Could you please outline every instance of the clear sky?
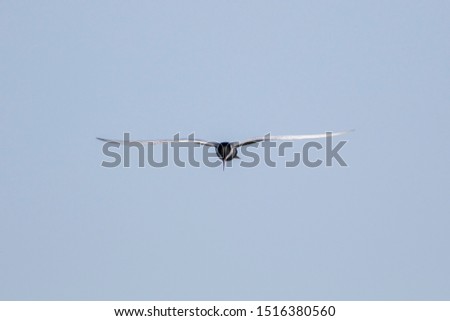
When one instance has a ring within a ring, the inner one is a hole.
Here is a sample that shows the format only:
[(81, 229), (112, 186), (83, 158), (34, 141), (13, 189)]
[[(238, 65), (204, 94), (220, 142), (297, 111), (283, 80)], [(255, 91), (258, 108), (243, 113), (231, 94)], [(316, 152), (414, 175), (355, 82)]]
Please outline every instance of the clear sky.
[[(450, 299), (450, 202), (449, 198), (450, 42), (450, 1), (43, 1), (7, 1), (0, 2), (0, 245), (0, 299), (165, 300), (309, 300), (348, 299), (383, 300)], [(170, 138), (178, 132), (216, 141), (235, 140), (262, 135), (305, 134), (355, 128), (341, 152), (349, 167), (292, 168), (259, 166), (255, 168), (180, 168), (173, 165), (162, 169), (139, 167), (107, 169), (100, 166), (104, 157), (97, 137), (119, 138), (128, 131), (134, 139)]]

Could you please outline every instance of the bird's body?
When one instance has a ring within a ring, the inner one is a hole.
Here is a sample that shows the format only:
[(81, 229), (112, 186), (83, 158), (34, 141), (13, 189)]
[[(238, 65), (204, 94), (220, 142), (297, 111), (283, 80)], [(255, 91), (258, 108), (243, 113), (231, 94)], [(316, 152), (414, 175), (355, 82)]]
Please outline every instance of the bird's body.
[(225, 166), (225, 162), (230, 161), (235, 158), (239, 158), (237, 155), (237, 148), (232, 144), (234, 143), (225, 142), (221, 142), (216, 145), (216, 153), (218, 157), (222, 160), (223, 168), (224, 170)]
[(230, 161), (234, 158), (238, 158), (237, 155), (237, 149), (232, 143), (226, 142), (221, 142), (223, 143), (218, 143), (216, 147), (216, 153), (219, 158), (225, 161)]
[[(258, 143), (263, 141), (280, 140), (290, 141), (310, 139), (317, 139), (321, 138), (337, 136), (349, 133), (350, 131), (345, 131), (343, 132), (329, 132), (320, 134), (304, 135), (265, 136), (263, 137), (258, 137), (238, 142), (222, 142), (220, 143), (197, 139), (184, 139), (170, 140), (166, 139), (162, 140), (148, 140), (132, 141), (137, 143), (146, 144), (177, 143), (189, 143), (208, 146), (215, 147), (218, 158), (222, 160), (224, 169), (225, 163), (239, 157), (237, 156), (238, 148), (244, 146)], [(122, 144), (133, 143), (130, 141), (114, 140), (101, 138), (96, 138), (102, 141)]]

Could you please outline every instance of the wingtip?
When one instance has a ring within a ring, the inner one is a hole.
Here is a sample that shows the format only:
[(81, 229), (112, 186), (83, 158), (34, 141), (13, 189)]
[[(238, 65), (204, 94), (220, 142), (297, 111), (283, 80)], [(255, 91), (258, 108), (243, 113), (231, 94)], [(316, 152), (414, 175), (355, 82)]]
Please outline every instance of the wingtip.
[(351, 129), (347, 130), (339, 132), (335, 132), (335, 134), (336, 136), (349, 134), (354, 132), (357, 130), (355, 129)]
[(98, 137), (95, 138), (103, 142), (107, 143), (111, 143), (120, 145), (121, 143), (117, 141), (112, 140)]

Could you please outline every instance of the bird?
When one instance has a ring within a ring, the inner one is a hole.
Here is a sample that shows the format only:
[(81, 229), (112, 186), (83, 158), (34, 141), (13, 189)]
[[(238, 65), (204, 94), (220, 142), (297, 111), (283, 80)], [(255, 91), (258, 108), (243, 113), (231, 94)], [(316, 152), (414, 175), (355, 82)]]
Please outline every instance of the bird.
[[(223, 169), (224, 171), (226, 162), (232, 161), (234, 159), (239, 159), (238, 152), (238, 148), (245, 146), (254, 144), (265, 141), (291, 141), (326, 138), (328, 135), (331, 137), (347, 134), (355, 130), (346, 130), (348, 131), (333, 132), (329, 132), (317, 134), (291, 135), (287, 135), (273, 136), (269, 135), (256, 137), (234, 142), (216, 142), (199, 139), (170, 139), (148, 140), (139, 140), (131, 141), (143, 144), (153, 144), (176, 143), (191, 143), (197, 145), (201, 145), (214, 147), (218, 158), (222, 161)], [(127, 141), (101, 138), (97, 137), (98, 140), (105, 142), (121, 144), (132, 143)]]

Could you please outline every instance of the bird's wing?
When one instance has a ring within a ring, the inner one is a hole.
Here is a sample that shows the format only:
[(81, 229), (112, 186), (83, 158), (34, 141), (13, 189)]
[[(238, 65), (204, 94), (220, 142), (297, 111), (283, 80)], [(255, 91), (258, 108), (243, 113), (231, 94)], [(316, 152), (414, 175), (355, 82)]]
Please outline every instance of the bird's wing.
[(122, 140), (110, 139), (101, 138), (97, 137), (98, 140), (106, 142), (110, 142), (119, 144), (123, 144), (138, 143), (145, 145), (143, 144), (151, 144), (178, 143), (190, 143), (200, 145), (212, 146), (214, 147), (218, 144), (214, 142), (209, 142), (205, 140), (195, 139), (194, 140), (190, 139), (186, 139), (172, 140), (168, 139), (156, 140), (131, 140), (126, 142)]
[(298, 140), (302, 140), (315, 139), (324, 138), (328, 136), (326, 135), (330, 135), (331, 137), (343, 135), (351, 132), (355, 130), (347, 130), (349, 131), (334, 132), (317, 134), (295, 135), (268, 136), (261, 137), (257, 137), (238, 142), (235, 146), (238, 147), (244, 146), (260, 142), (267, 140), (271, 141), (276, 140), (283, 140), (287, 141)]

